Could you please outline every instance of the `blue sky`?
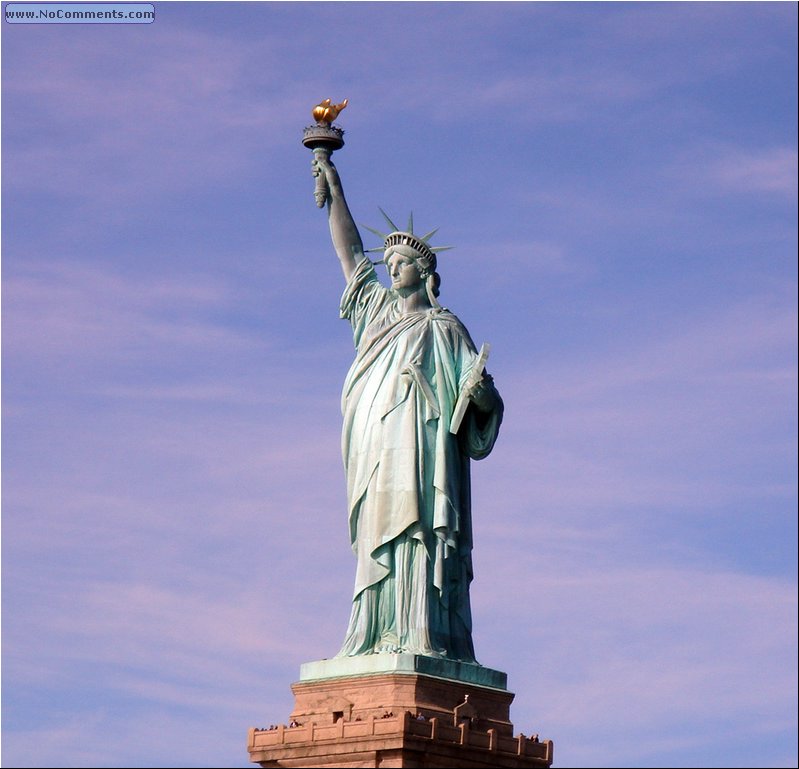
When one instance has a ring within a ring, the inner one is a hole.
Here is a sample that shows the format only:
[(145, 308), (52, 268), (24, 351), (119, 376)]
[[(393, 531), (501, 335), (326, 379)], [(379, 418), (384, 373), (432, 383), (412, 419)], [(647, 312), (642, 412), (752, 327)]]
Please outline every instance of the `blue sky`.
[(764, 767), (796, 767), (797, 7), (792, 3), (285, 3), (157, 3), (153, 25), (2, 25), (3, 762), (10, 767), (246, 767), (246, 729), (288, 719), (300, 663), (335, 654), (346, 629), (355, 563), (348, 544), (339, 442), (341, 385), (353, 354), (349, 325), (337, 318), (342, 281), (323, 213), (314, 206), (309, 152), (299, 142), (314, 103), (326, 97), (351, 100), (340, 120), (348, 144), (335, 156), (356, 220), (380, 228), (379, 205), (400, 220), (412, 209), (420, 231), (440, 227), (442, 300), (466, 323), (477, 343), (492, 342), (491, 368), (507, 410), (494, 454), (473, 467), (476, 579), (472, 589), (477, 659), (508, 673), (516, 730), (554, 740), (558, 767), (724, 767), (751, 760)]

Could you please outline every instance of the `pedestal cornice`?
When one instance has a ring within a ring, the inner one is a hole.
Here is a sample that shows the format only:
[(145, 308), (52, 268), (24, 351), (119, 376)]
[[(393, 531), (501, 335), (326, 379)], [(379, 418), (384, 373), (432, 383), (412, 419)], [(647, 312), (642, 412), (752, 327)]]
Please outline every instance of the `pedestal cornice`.
[(411, 654), (375, 654), (362, 656), (340, 657), (304, 663), (300, 669), (300, 682), (337, 678), (382, 674), (421, 674), (443, 679), (450, 680), (503, 690), (507, 690), (507, 673), (477, 664)]

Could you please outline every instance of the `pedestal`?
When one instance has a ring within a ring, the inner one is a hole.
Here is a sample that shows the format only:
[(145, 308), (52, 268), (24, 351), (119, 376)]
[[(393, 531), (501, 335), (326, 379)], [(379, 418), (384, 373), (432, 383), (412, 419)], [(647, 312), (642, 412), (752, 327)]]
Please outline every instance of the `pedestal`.
[(509, 711), (514, 695), (505, 688), (506, 674), (482, 666), (403, 654), (324, 660), (302, 665), (300, 680), (291, 686), (296, 698), (289, 725), (250, 730), (248, 748), (251, 761), (263, 767), (486, 767), (548, 767), (552, 764), (553, 742), (537, 742), (522, 734), (514, 736)]

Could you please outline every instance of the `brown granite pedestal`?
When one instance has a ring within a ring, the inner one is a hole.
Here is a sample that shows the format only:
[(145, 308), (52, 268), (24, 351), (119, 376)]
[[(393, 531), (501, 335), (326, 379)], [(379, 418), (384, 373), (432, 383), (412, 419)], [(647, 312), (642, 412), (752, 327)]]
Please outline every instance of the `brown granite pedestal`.
[(531, 767), (549, 768), (553, 759), (552, 741), (539, 742), (521, 734), (514, 736), (509, 711), (514, 694), (503, 688), (451, 679), (410, 670), (395, 671), (303, 680), (291, 685), (296, 699), (289, 724), (267, 729), (250, 729), (248, 749), (251, 761), (265, 767), (448, 767), (454, 768)]

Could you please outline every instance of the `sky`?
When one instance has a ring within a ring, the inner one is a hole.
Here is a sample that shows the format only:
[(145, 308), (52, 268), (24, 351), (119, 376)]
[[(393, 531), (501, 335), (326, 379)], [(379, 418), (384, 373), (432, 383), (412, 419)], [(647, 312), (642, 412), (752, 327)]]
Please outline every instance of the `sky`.
[(439, 228), (441, 301), (461, 318), (477, 343), (491, 342), (489, 369), (505, 402), (505, 420), (492, 456), (473, 465), (475, 646), (480, 663), (507, 672), (516, 731), (554, 740), (556, 767), (797, 767), (797, 7), (795, 3), (157, 3), (152, 25), (2, 25), (2, 761), (13, 767), (247, 767), (247, 729), (289, 720), (300, 663), (335, 655), (346, 631), (355, 565), (348, 538), (340, 438), (340, 389), (353, 356), (351, 330), (337, 315), (343, 281), (300, 137), (317, 101), (350, 99), (339, 119), (347, 144), (334, 155), (356, 221), (382, 229), (379, 205), (401, 222), (412, 210), (419, 231)]

